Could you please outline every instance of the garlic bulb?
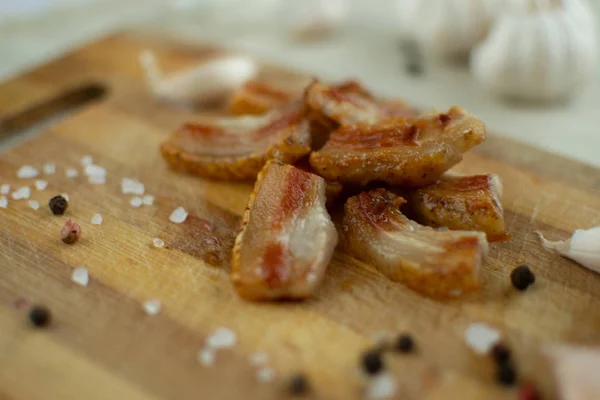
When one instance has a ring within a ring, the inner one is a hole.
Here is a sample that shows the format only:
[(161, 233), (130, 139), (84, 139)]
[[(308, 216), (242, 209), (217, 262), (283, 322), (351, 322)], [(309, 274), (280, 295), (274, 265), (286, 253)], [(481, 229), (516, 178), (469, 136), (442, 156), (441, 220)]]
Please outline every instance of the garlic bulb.
[(544, 247), (558, 251), (562, 255), (573, 260), (594, 271), (600, 273), (600, 227), (595, 227), (587, 230), (576, 230), (570, 239), (563, 241), (556, 241), (554, 242), (546, 240), (540, 232), (536, 232), (540, 238)]
[(471, 60), (471, 68), (475, 77), (484, 87), (497, 94), (519, 99), (532, 101), (552, 101), (564, 98), (582, 88), (593, 76), (596, 71), (597, 49), (596, 27), (592, 11), (584, 0), (515, 0), (495, 23), (486, 40), (474, 49)]
[(595, 347), (573, 346), (563, 345), (554, 349), (546, 350), (554, 367), (560, 398), (566, 400), (591, 400), (600, 398), (600, 381), (597, 377), (597, 372), (600, 367), (600, 347)]
[(506, 0), (398, 0), (400, 33), (407, 39), (416, 41), (425, 55), (441, 57), (467, 54), (472, 47), (485, 37), (501, 7)]
[(246, 81), (256, 76), (257, 72), (257, 67), (253, 61), (243, 57), (230, 56), (209, 61), (184, 71), (165, 77), (160, 70), (153, 54), (145, 50), (140, 56), (140, 62), (143, 68), (148, 85), (158, 99), (186, 105), (219, 101), (241, 87)]

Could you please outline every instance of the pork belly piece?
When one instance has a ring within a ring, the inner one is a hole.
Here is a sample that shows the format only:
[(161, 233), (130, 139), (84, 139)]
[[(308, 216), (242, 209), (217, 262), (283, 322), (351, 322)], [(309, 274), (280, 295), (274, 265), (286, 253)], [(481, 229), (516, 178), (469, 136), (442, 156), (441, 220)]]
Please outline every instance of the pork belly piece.
[(338, 240), (337, 232), (325, 207), (325, 181), (318, 176), (276, 161), (270, 161), (260, 173), (243, 218), (242, 228), (235, 241), (231, 279), (239, 295), (250, 300), (300, 299), (311, 296), (320, 283), (332, 256)]
[(223, 118), (202, 124), (186, 124), (167, 139), (161, 146), (162, 155), (171, 166), (205, 178), (220, 180), (253, 180), (268, 160), (275, 159), (284, 162), (292, 163), (309, 153), (311, 140), (309, 123), (301, 106), (294, 106), (272, 111), (264, 116), (249, 116), (233, 118)]
[(259, 115), (280, 107), (295, 100), (300, 100), (302, 95), (302, 90), (290, 88), (285, 88), (270, 84), (251, 80), (246, 83), (242, 88), (233, 95), (229, 105), (229, 111), (235, 115)]
[(404, 216), (399, 208), (406, 200), (389, 191), (379, 188), (350, 198), (346, 203), (344, 212), (343, 229), (346, 248), (350, 254), (374, 266), (391, 280), (401, 282), (410, 288), (424, 295), (440, 299), (454, 297), (475, 291), (479, 288), (479, 270), (487, 254), (488, 246), (485, 235), (481, 232), (438, 230), (420, 225)]
[(426, 114), (419, 117), (398, 117), (384, 120), (372, 125), (363, 123), (343, 126), (333, 132), (325, 145), (318, 151), (311, 153), (310, 162), (319, 175), (327, 179), (348, 183), (364, 185), (372, 181), (381, 181), (389, 184), (410, 187), (422, 187), (436, 182), (443, 173), (462, 160), (463, 153), (486, 140), (486, 132), (484, 124), (461, 108), (453, 107), (448, 112)]
[(313, 120), (320, 120), (322, 124), (334, 129), (341, 125), (355, 124), (359, 122), (376, 123), (382, 119), (399, 116), (413, 116), (417, 113), (402, 100), (385, 100), (377, 99), (361, 85), (355, 81), (347, 81), (338, 85), (327, 85), (315, 80), (305, 91), (305, 103)]
[(424, 225), (435, 227), (446, 227), (452, 230), (474, 230), (486, 233), (487, 239), (491, 241), (507, 239), (502, 205), (500, 201), (502, 193), (502, 184), (500, 178), (494, 174), (489, 174), (470, 176), (462, 176), (445, 174), (436, 184), (409, 192), (408, 203), (417, 220)]
[[(327, 201), (327, 207), (331, 206), (339, 199), (342, 194), (344, 188), (342, 184), (335, 181), (325, 180), (326, 184), (326, 188), (325, 190)], [(295, 167), (307, 172), (316, 173), (312, 167), (309, 162), (308, 157), (304, 157), (293, 164)]]

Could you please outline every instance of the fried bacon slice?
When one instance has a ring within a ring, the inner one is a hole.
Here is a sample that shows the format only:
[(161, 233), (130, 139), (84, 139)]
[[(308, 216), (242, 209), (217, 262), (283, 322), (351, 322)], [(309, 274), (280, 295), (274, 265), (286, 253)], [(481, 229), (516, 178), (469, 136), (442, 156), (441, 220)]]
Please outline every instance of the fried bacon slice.
[(347, 81), (339, 85), (327, 85), (315, 80), (305, 91), (305, 104), (310, 111), (311, 119), (320, 121), (324, 126), (328, 126), (331, 130), (343, 125), (355, 124), (361, 122), (373, 124), (383, 119), (400, 116), (414, 116), (417, 112), (401, 100), (383, 100), (377, 99), (361, 85), (355, 81)]
[(463, 153), (484, 141), (486, 136), (484, 124), (461, 108), (453, 107), (446, 113), (434, 113), (416, 117), (398, 117), (384, 120), (372, 125), (363, 123), (343, 126), (333, 132), (325, 145), (318, 151), (311, 153), (310, 162), (320, 176), (332, 180), (363, 185), (372, 181), (382, 181), (390, 184), (411, 187), (422, 187), (436, 182), (442, 174), (460, 161)]
[(436, 298), (448, 298), (475, 291), (479, 288), (478, 272), (487, 254), (488, 246), (485, 235), (479, 232), (465, 231), (436, 230), (430, 227), (425, 227), (405, 217), (399, 209), (405, 200), (389, 191), (380, 188), (349, 198), (345, 205), (343, 227), (347, 251), (356, 257), (375, 266), (378, 270), (392, 280), (401, 282), (410, 288), (422, 294)]
[(291, 88), (284, 88), (258, 81), (250, 80), (238, 91), (233, 96), (229, 105), (229, 111), (234, 115), (259, 115), (280, 107), (293, 101), (301, 99), (302, 90), (295, 90)]
[(311, 152), (310, 144), (311, 140), (309, 123), (305, 117), (304, 110), (299, 105), (270, 112), (263, 116), (251, 116), (232, 118), (222, 118), (210, 123), (200, 124), (186, 124), (161, 145), (161, 154), (171, 166), (209, 179), (234, 180), (253, 180), (268, 160), (273, 159), (291, 163)]
[(500, 178), (494, 174), (489, 174), (470, 176), (462, 176), (446, 174), (435, 184), (411, 192), (408, 196), (408, 203), (417, 220), (425, 225), (435, 227), (446, 227), (452, 230), (472, 230), (485, 232), (489, 241), (507, 239), (502, 205), (500, 201), (502, 193), (502, 184)]
[(325, 181), (318, 176), (276, 161), (270, 161), (260, 173), (243, 218), (242, 228), (235, 242), (231, 278), (240, 296), (250, 300), (300, 299), (310, 297), (319, 284), (329, 263), (338, 240), (337, 232), (325, 208)]

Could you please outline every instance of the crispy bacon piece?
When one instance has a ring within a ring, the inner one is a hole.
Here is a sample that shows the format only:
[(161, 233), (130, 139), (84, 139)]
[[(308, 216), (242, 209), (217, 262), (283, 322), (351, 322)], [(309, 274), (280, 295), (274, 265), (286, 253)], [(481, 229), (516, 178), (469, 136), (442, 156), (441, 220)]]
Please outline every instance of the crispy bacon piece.
[[(344, 188), (342, 184), (335, 181), (325, 180), (326, 184), (326, 188), (325, 190), (327, 201), (327, 207), (332, 206), (339, 198), (342, 194)], [(312, 167), (309, 162), (308, 157), (304, 157), (293, 164), (295, 167), (307, 172), (316, 173)]]
[(268, 160), (273, 159), (291, 163), (310, 153), (310, 133), (309, 124), (305, 117), (304, 110), (298, 107), (293, 107), (280, 110), (275, 110), (263, 116), (252, 116), (220, 119), (207, 124), (186, 124), (172, 135), (169, 139), (162, 143), (161, 150), (163, 156), (171, 166), (210, 179), (235, 180), (253, 180)]
[(416, 111), (400, 100), (378, 100), (356, 81), (348, 81), (336, 86), (331, 86), (315, 81), (305, 91), (305, 103), (311, 112), (311, 118), (319, 121), (330, 129), (334, 129), (341, 125), (355, 124), (361, 122), (372, 124), (386, 118), (401, 116), (415, 116)]
[(283, 89), (283, 88), (257, 81), (250, 80), (242, 88), (233, 95), (229, 105), (229, 111), (235, 115), (259, 115), (280, 107), (292, 101), (301, 99), (302, 91), (289, 88)]
[(417, 118), (407, 117), (400, 117), (384, 120), (372, 125), (362, 123), (344, 126), (333, 132), (324, 147), (310, 155), (310, 163), (320, 175), (327, 179), (348, 183), (365, 184), (371, 181), (382, 181), (390, 184), (411, 187), (421, 187), (436, 182), (442, 174), (460, 161), (463, 153), (484, 141), (486, 136), (484, 124), (461, 108), (453, 107), (447, 113), (437, 114), (427, 114)]
[(409, 195), (409, 204), (418, 221), (428, 226), (437, 227), (446, 227), (452, 230), (472, 230), (485, 232), (489, 241), (507, 239), (505, 228), (503, 209), (500, 200), (502, 192), (502, 185), (499, 177), (494, 174), (490, 174), (470, 176), (459, 176), (446, 174), (436, 184), (413, 191)]
[(244, 215), (242, 228), (236, 239), (233, 254), (233, 265), (231, 278), (237, 291), (242, 297), (253, 300), (298, 299), (309, 297), (319, 284), (329, 263), (338, 240), (337, 232), (325, 208), (325, 181), (318, 176), (276, 161), (270, 161), (260, 173)]
[(349, 198), (345, 206), (343, 228), (347, 250), (356, 257), (375, 266), (378, 270), (392, 280), (401, 282), (410, 288), (422, 294), (436, 298), (450, 298), (479, 289), (478, 271), (487, 254), (488, 246), (485, 235), (481, 232), (438, 230), (423, 226), (405, 217), (399, 209), (405, 200), (389, 191), (380, 188)]

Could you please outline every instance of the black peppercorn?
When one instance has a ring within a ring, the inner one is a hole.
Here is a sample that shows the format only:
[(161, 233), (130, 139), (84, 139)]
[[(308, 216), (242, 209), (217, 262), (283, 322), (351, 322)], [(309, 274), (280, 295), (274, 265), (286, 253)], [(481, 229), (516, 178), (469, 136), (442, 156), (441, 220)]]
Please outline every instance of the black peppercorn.
[(498, 364), (497, 370), (497, 374), (496, 376), (499, 383), (505, 386), (511, 386), (515, 384), (517, 380), (517, 375), (516, 370), (514, 366), (510, 360), (508, 360)]
[(422, 75), (423, 71), (423, 67), (421, 63), (416, 61), (411, 61), (406, 64), (406, 69), (407, 73), (413, 76), (417, 76)]
[(29, 319), (34, 326), (39, 327), (45, 327), (50, 323), (51, 319), (51, 314), (49, 310), (45, 307), (41, 306), (33, 306), (29, 313)]
[(531, 285), (535, 282), (535, 275), (531, 271), (527, 265), (522, 265), (517, 267), (512, 271), (510, 276), (512, 284), (515, 288), (522, 291), (527, 289)]
[(395, 347), (398, 352), (405, 353), (409, 353), (413, 351), (414, 349), (414, 341), (412, 337), (408, 334), (402, 334), (397, 338), (396, 342), (396, 346)]
[(381, 354), (379, 351), (369, 351), (364, 353), (362, 357), (362, 366), (366, 373), (371, 375), (376, 374), (382, 370), (384, 366)]
[(288, 383), (288, 389), (291, 394), (297, 395), (301, 395), (306, 393), (310, 390), (310, 386), (308, 380), (305, 375), (300, 374), (291, 376)]
[(511, 357), (511, 353), (507, 346), (501, 343), (497, 343), (497, 344), (493, 346), (491, 350), (491, 354), (495, 361), (498, 363), (509, 361)]
[(50, 209), (54, 215), (63, 215), (68, 207), (68, 203), (66, 199), (62, 196), (58, 195), (50, 199), (49, 204)]

